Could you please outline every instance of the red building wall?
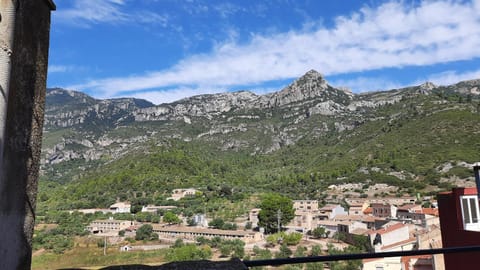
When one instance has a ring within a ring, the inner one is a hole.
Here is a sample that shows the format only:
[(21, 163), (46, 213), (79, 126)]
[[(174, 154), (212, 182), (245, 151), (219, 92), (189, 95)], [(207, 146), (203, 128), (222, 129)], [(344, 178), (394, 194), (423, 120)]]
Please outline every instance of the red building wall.
[[(474, 231), (468, 231), (464, 230), (460, 200), (460, 197), (464, 195), (477, 195), (477, 191), (476, 188), (454, 188), (451, 192), (439, 193), (438, 198), (439, 211), (443, 248), (480, 245), (480, 232)], [(476, 269), (480, 269), (479, 260), (480, 256), (480, 252), (469, 252), (465, 253), (444, 254), (445, 270)]]

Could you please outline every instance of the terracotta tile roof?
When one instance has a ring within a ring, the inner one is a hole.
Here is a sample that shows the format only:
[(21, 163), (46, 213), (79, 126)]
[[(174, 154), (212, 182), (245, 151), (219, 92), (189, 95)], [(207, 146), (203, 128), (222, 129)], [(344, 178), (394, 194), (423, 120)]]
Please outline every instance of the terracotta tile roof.
[(364, 210), (364, 214), (371, 214), (373, 211), (372, 207), (368, 207)]
[[(419, 260), (423, 260), (422, 261), (418, 261), (412, 266), (414, 267), (413, 269), (418, 269), (418, 266), (422, 266), (421, 270), (422, 269), (433, 269), (432, 262), (433, 261), (424, 261), (426, 260), (430, 260), (432, 259), (432, 255), (418, 255), (416, 256), (405, 256), (401, 257), (402, 269), (410, 269), (412, 268), (409, 268), (410, 261), (415, 259)], [(425, 268), (425, 266), (432, 266), (429, 268)]]
[(380, 235), (391, 232), (397, 230), (406, 226), (406, 225), (401, 223), (397, 223), (397, 224), (392, 225), (385, 228), (382, 228), (378, 230), (370, 230), (369, 234), (380, 234)]
[(439, 216), (439, 213), (438, 208), (422, 208), (422, 213), (435, 216)]

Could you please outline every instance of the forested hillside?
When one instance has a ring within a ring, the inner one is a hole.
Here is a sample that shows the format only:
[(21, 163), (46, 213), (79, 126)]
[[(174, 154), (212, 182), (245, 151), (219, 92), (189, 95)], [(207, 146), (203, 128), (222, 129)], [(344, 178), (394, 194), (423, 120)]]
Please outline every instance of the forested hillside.
[[(385, 183), (401, 187), (397, 194), (429, 193), (433, 187), (448, 188), (458, 179), (471, 179), (472, 173), (468, 165), (479, 160), (480, 143), (478, 139), (480, 115), (477, 89), (480, 85), (479, 81), (469, 81), (446, 87), (438, 87), (429, 83), (419, 86), (382, 92), (355, 94), (329, 86), (319, 73), (312, 71), (279, 92), (262, 96), (246, 92), (229, 93), (194, 97), (171, 104), (154, 105), (144, 101), (127, 99), (100, 101), (75, 92), (56, 89), (47, 95), (47, 116), (39, 199), (39, 210), (105, 207), (119, 200), (141, 201), (147, 203), (165, 204), (172, 189), (183, 187), (196, 187), (204, 192), (203, 200), (241, 201), (259, 192), (274, 191), (286, 194), (293, 198), (326, 198), (326, 188), (332, 184), (355, 182), (368, 184)], [(58, 98), (67, 94), (70, 98)]]

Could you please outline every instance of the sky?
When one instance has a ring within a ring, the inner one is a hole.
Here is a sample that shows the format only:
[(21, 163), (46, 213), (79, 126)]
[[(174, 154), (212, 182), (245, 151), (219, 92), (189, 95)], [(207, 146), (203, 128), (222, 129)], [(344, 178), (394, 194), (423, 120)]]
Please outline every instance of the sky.
[(460, 81), (480, 78), (480, 0), (464, 1), (445, 1), (307, 0), (56, 0), (57, 10), (52, 13), (49, 64), (47, 87), (60, 87), (84, 92), (96, 98), (136, 97), (148, 100), (156, 104), (167, 103), (194, 95), (244, 90), (262, 94), (278, 91), (311, 69), (322, 73), (331, 86), (349, 88), (355, 93), (390, 89), (420, 84), (427, 81), (440, 85), (448, 85)]

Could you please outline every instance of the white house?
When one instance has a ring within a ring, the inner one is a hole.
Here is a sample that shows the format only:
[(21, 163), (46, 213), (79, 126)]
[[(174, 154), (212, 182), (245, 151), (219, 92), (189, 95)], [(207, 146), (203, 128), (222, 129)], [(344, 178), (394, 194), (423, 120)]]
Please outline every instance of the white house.
[(119, 202), (110, 206), (109, 209), (114, 213), (130, 213), (131, 211), (131, 204), (127, 202)]

